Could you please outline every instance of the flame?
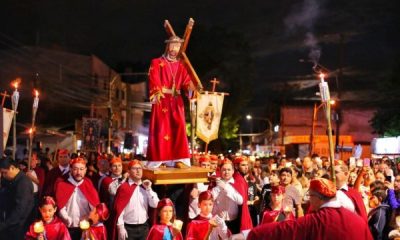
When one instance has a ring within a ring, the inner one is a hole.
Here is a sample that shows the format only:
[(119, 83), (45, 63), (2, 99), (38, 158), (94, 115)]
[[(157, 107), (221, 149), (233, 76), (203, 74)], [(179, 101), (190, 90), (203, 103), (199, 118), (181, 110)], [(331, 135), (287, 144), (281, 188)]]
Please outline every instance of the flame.
[(33, 132), (33, 128), (29, 128), (28, 131), (29, 134), (32, 134)]
[(11, 82), (11, 85), (17, 90), (19, 86), (19, 85), (21, 82), (21, 78), (17, 78)]
[(323, 80), (325, 78), (325, 74), (321, 72), (319, 75), (319, 77)]
[(35, 89), (34, 88), (35, 96), (36, 97), (40, 96), (39, 95), (39, 91)]

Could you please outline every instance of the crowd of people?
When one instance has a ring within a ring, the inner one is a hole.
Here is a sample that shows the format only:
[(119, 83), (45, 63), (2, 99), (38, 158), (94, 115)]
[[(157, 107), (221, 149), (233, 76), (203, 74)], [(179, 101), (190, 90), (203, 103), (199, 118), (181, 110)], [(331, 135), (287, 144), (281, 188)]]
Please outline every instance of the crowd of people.
[[(242, 156), (195, 155), (193, 165), (209, 169), (209, 182), (155, 187), (149, 179), (143, 179), (143, 161), (136, 159), (127, 159), (116, 156), (94, 153), (87, 155), (71, 153), (61, 148), (54, 157), (41, 153), (33, 153), (29, 168), (26, 161), (18, 162), (7, 156), (0, 160), (1, 179), (0, 192), (0, 239), (151, 239), (199, 240), (211, 239), (400, 239), (400, 218), (397, 210), (400, 205), (400, 164), (394, 165), (395, 161), (386, 157), (369, 161), (347, 161), (335, 160), (332, 168), (328, 158), (316, 156), (292, 159), (279, 154), (265, 158), (258, 158)], [(330, 180), (333, 171), (335, 181)]]

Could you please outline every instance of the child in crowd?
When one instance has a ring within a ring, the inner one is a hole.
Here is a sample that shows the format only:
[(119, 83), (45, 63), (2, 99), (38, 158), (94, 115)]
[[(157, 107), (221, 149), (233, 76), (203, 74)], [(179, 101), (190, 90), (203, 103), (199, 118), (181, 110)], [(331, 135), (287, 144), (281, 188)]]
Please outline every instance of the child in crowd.
[(387, 198), (386, 190), (379, 188), (371, 192), (371, 196), (369, 200), (369, 206), (371, 210), (368, 215), (368, 225), (370, 229), (371, 233), (375, 239), (388, 239), (389, 231), (390, 231), (389, 226), (389, 222), (391, 215), (390, 206), (382, 202)]
[(157, 206), (158, 220), (157, 224), (153, 225), (149, 232), (148, 237), (147, 235), (147, 240), (183, 240), (181, 232), (182, 222), (179, 220), (175, 220), (175, 211), (173, 202), (169, 198), (165, 198), (160, 200)]
[(70, 240), (71, 238), (67, 228), (63, 222), (58, 218), (54, 215), (57, 210), (56, 204), (53, 198), (49, 196), (44, 196), (39, 205), (39, 209), (41, 216), (41, 220), (35, 222), (30, 225), (29, 230), (26, 234), (25, 239), (34, 240), (38, 239), (42, 240), (46, 239), (47, 240)]
[(89, 234), (89, 239), (96, 240), (107, 240), (107, 233), (106, 228), (103, 223), (103, 222), (107, 220), (109, 216), (109, 211), (105, 203), (100, 203), (90, 212), (89, 217), (89, 221), (91, 225), (87, 233)]
[(263, 214), (262, 220), (262, 224), (274, 222), (278, 222), (283, 221), (287, 219), (291, 219), (291, 220), (295, 219), (295, 217), (292, 212), (292, 209), (290, 208), (285, 209), (283, 205), (283, 198), (285, 191), (285, 187), (278, 185), (280, 186), (272, 186), (271, 191), (271, 201), (269, 205), (267, 205)]
[(231, 234), (226, 225), (223, 219), (218, 216), (212, 216), (212, 212), (214, 204), (214, 200), (211, 191), (204, 191), (199, 196), (199, 202), (200, 214), (193, 219), (188, 225), (186, 239), (189, 240), (211, 240), (228, 239)]

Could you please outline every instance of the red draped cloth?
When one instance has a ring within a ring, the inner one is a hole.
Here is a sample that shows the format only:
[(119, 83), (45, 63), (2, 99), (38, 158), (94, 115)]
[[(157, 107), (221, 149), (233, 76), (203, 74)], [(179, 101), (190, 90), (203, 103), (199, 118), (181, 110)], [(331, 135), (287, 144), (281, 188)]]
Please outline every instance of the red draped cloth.
[[(186, 132), (186, 128), (184, 106), (182, 95), (183, 91), (188, 89), (190, 78), (184, 65), (180, 61), (174, 62), (168, 61), (163, 56), (152, 60), (149, 72), (149, 78), (150, 100), (153, 101), (150, 119), (149, 138), (147, 155), (148, 161), (168, 161), (189, 158), (189, 150)], [(175, 89), (181, 93), (177, 95), (171, 94)], [(159, 98), (160, 102), (154, 101)], [(160, 97), (163, 93), (164, 97)]]
[[(149, 232), (149, 233), (146, 240), (162, 240), (164, 235), (165, 228), (169, 228), (169, 230), (171, 233), (172, 235), (172, 226), (168, 226), (163, 224), (156, 224), (158, 225), (153, 225)], [(175, 236), (174, 240), (183, 240), (183, 237), (181, 233), (178, 234), (180, 235)]]
[(261, 240), (274, 239), (297, 240), (355, 240), (372, 240), (372, 237), (366, 222), (359, 216), (342, 207), (336, 208), (324, 207), (313, 213), (307, 215), (296, 220), (291, 220), (261, 225), (251, 230), (246, 240)]
[(89, 235), (91, 240), (107, 240), (107, 233), (106, 229), (104, 225), (100, 225), (98, 226), (91, 226), (89, 229)]
[[(55, 193), (57, 206), (60, 211), (64, 206), (65, 206), (72, 195), (76, 187), (76, 186), (71, 183), (66, 179), (62, 180), (64, 181), (60, 181), (56, 184)], [(97, 206), (100, 202), (99, 199), (98, 194), (92, 183), (89, 178), (85, 177), (82, 181), (84, 181), (76, 188), (80, 188), (79, 189), (88, 201), (93, 207)]]
[[(55, 216), (54, 215), (54, 220), (49, 223), (44, 223), (45, 233), (46, 239), (49, 240), (71, 240), (71, 239), (70, 235), (66, 226), (60, 219)], [(36, 240), (38, 236), (39, 235), (34, 232), (34, 226), (35, 222), (30, 225), (29, 230), (26, 234), (25, 239), (28, 240)]]

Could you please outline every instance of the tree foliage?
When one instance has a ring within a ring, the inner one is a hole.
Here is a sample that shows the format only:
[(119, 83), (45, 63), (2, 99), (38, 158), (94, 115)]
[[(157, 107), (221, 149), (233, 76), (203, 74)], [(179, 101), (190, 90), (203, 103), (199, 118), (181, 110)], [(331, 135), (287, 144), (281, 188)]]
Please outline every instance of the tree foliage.
[(371, 125), (375, 130), (379, 134), (383, 136), (400, 136), (400, 58), (399, 58), (393, 69), (392, 73), (387, 77), (385, 81), (380, 82), (377, 89), (379, 90), (379, 96), (380, 96), (378, 101), (379, 107), (377, 111), (371, 121)]

